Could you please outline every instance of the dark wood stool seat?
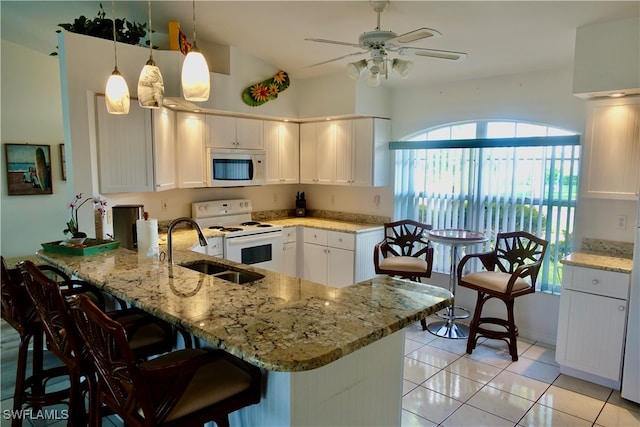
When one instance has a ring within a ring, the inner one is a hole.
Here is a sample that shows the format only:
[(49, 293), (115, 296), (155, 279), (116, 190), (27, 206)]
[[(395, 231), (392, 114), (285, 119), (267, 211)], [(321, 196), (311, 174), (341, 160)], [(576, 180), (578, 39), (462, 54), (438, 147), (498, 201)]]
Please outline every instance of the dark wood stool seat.
[[(546, 250), (548, 242), (529, 233), (522, 231), (497, 234), (493, 251), (476, 254), (469, 254), (462, 258), (458, 266), (459, 285), (477, 291), (477, 299), (473, 318), (471, 322), (466, 352), (470, 355), (477, 344), (477, 339), (482, 336), (492, 339), (501, 339), (508, 343), (509, 351), (513, 361), (518, 361), (517, 343), (518, 329), (515, 323), (514, 312), (514, 302), (517, 297), (535, 292), (535, 285)], [(505, 303), (507, 311), (507, 319), (492, 317), (482, 317), (482, 311), (485, 303), (492, 298), (499, 299)], [(465, 264), (474, 259), (478, 259), (486, 270), (463, 275)]]
[[(374, 246), (374, 265), (376, 274), (382, 274), (418, 282), (423, 278), (431, 278), (434, 250), (427, 236), (428, 232), (433, 226), (407, 219), (384, 224), (385, 238)], [(426, 319), (420, 319), (423, 330), (427, 330)]]

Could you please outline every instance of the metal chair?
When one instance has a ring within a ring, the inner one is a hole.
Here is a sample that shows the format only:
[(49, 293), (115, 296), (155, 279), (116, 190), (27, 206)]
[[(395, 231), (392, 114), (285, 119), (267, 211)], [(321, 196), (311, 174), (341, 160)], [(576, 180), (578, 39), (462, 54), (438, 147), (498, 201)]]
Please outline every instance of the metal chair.
[[(518, 329), (514, 320), (514, 301), (517, 297), (535, 292), (535, 285), (548, 243), (547, 241), (524, 231), (499, 233), (496, 238), (494, 249), (489, 252), (474, 254), (469, 254), (462, 258), (458, 266), (459, 285), (477, 291), (477, 300), (473, 318), (471, 322), (466, 352), (470, 355), (476, 346), (478, 337), (483, 336), (492, 339), (501, 339), (508, 343), (509, 351), (513, 361), (518, 361), (517, 342)], [(482, 317), (482, 310), (486, 302), (492, 298), (499, 299), (505, 303), (507, 310), (507, 320), (491, 317)], [(486, 271), (482, 271), (463, 275), (465, 264), (473, 259), (479, 259)], [(485, 328), (484, 324), (497, 325), (504, 330)]]
[[(77, 334), (74, 323), (69, 314), (69, 307), (66, 299), (69, 295), (65, 290), (61, 289), (60, 284), (46, 276), (43, 271), (28, 260), (19, 264), (20, 269), (28, 294), (36, 310), (47, 338), (47, 348), (64, 363), (70, 382), (70, 389), (67, 395), (69, 402), (69, 426), (85, 425), (87, 420), (84, 402), (84, 392), (86, 388), (82, 381), (84, 377), (87, 381), (87, 386), (91, 388), (94, 373), (81, 340)], [(173, 330), (169, 324), (134, 308), (129, 308), (111, 313), (119, 323), (127, 328), (128, 339), (136, 357), (140, 359), (170, 351), (173, 346)]]
[[(122, 418), (127, 426), (137, 427), (166, 426), (179, 426), (192, 427), (213, 420), (220, 427), (228, 426), (228, 414), (246, 406), (259, 402), (261, 397), (261, 372), (259, 368), (248, 364), (223, 351), (208, 351), (200, 349), (187, 349), (172, 352), (146, 362), (138, 362), (132, 352), (123, 327), (100, 310), (86, 296), (73, 297), (71, 304), (71, 314), (87, 349), (98, 379), (96, 394), (91, 398), (95, 406), (101, 402)], [(92, 427), (101, 425), (101, 417), (92, 417), (90, 421)], [(94, 406), (89, 413), (99, 414)]]
[[(427, 236), (428, 232), (433, 226), (407, 219), (384, 224), (385, 232), (385, 239), (374, 246), (374, 265), (376, 274), (383, 274), (419, 282), (421, 278), (427, 278), (431, 277), (434, 250)], [(421, 323), (423, 330), (427, 329), (426, 320), (422, 318)]]

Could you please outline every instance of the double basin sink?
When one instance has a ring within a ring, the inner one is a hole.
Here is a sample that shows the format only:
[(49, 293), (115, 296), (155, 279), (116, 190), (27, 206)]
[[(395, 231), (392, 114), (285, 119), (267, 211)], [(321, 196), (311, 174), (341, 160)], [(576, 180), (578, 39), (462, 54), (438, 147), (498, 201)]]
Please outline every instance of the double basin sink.
[(180, 266), (225, 280), (237, 284), (248, 284), (263, 278), (266, 276), (252, 271), (244, 270), (207, 260), (198, 260), (196, 261), (181, 263)]

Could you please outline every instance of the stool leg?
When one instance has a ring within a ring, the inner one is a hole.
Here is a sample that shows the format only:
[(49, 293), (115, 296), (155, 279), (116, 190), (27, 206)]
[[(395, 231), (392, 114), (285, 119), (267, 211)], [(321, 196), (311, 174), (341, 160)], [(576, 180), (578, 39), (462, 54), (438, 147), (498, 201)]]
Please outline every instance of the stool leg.
[(518, 361), (517, 340), (516, 342), (517, 328), (514, 319), (514, 311), (513, 313), (514, 305), (514, 298), (504, 302), (506, 303), (508, 319), (509, 347), (509, 351), (513, 362)]
[(469, 334), (468, 338), (466, 352), (471, 355), (474, 348), (475, 349), (477, 341), (477, 337), (476, 337), (478, 325), (479, 325), (482, 309), (485, 301), (483, 292), (477, 292), (477, 299), (473, 318), (470, 324)]
[[(28, 351), (29, 344), (32, 336), (28, 334), (20, 337), (20, 342), (18, 350), (18, 355), (13, 405), (14, 414), (18, 414), (18, 412), (23, 406), (25, 399), (25, 391), (24, 389), (25, 385)], [(22, 420), (18, 416), (12, 419), (11, 427), (22, 427)]]
[[(33, 336), (32, 366), (32, 376), (33, 380), (32, 391), (32, 395), (43, 396), (45, 393), (45, 386), (42, 381), (44, 369), (44, 348), (43, 339), (44, 331), (38, 331)], [(34, 405), (34, 409), (40, 409), (39, 405)]]

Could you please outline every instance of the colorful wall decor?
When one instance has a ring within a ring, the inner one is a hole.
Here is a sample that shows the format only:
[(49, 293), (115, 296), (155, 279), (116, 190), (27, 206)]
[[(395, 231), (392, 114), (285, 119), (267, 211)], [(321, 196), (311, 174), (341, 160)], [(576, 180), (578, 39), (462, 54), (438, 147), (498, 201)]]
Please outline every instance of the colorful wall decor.
[(269, 101), (277, 98), (279, 93), (283, 91), (289, 87), (290, 81), (287, 73), (283, 71), (279, 71), (272, 78), (250, 86), (245, 89), (242, 94), (242, 98), (245, 103), (250, 106), (259, 106)]

